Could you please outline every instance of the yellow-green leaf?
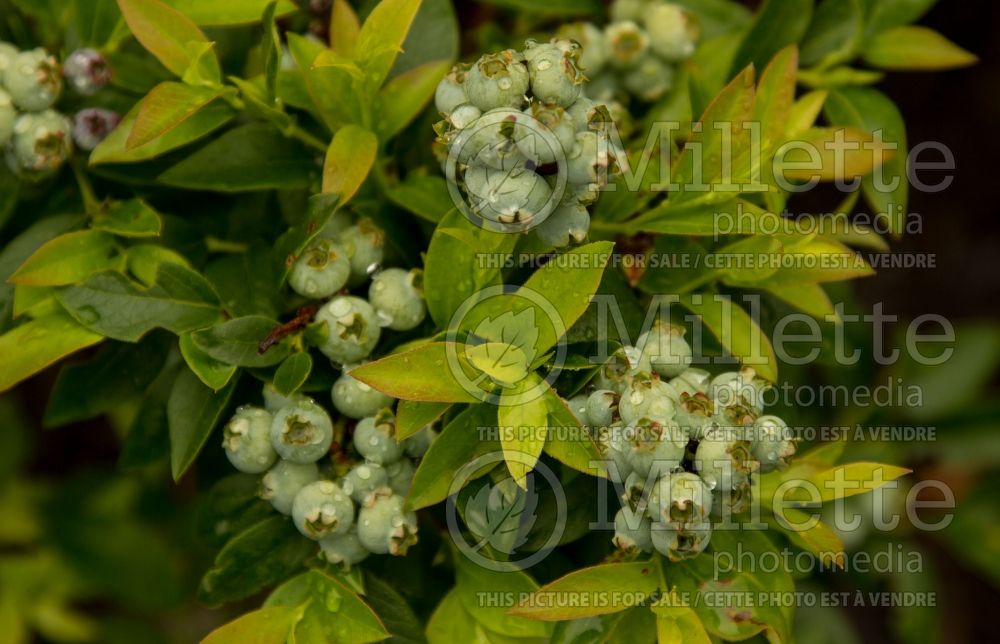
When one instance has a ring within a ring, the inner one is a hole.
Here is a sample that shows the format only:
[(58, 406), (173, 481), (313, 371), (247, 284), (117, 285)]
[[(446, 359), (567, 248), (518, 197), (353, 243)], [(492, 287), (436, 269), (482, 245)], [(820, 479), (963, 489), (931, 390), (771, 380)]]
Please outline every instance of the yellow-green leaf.
[[(537, 375), (521, 379), (516, 387), (504, 392), (501, 396), (498, 409), (498, 420), (500, 440), (508, 469), (517, 484), (523, 488), (527, 486), (526, 479), (527, 473), (533, 469), (545, 445), (547, 436), (548, 406), (540, 388), (541, 383)], [(535, 389), (534, 397), (525, 395)]]
[(276, 606), (256, 610), (246, 614), (212, 631), (200, 644), (284, 644), (287, 640), (300, 611), (296, 607)]
[(344, 205), (353, 197), (368, 175), (375, 161), (378, 145), (377, 139), (373, 133), (362, 127), (354, 125), (347, 125), (337, 131), (327, 150), (323, 172), (323, 193), (337, 193), (340, 197), (339, 204)]
[[(558, 621), (608, 614), (627, 609), (653, 594), (658, 589), (658, 576), (654, 562), (631, 562), (599, 565), (576, 571), (540, 588), (529, 598), (511, 610), (512, 614), (539, 620)], [(578, 601), (569, 601), (575, 597)]]
[(740, 359), (743, 364), (753, 367), (760, 376), (772, 382), (777, 381), (778, 363), (770, 341), (751, 316), (727, 296), (706, 294), (692, 294), (683, 296), (680, 302), (700, 318), (711, 333), (716, 336), (729, 353)]
[(144, 145), (164, 135), (184, 122), (223, 93), (223, 89), (188, 85), (183, 83), (171, 82), (164, 82), (153, 88), (140, 104), (134, 121), (125, 142), (125, 150), (130, 151)]
[(32, 320), (8, 331), (0, 337), (0, 353), (3, 357), (3, 367), (0, 371), (0, 392), (4, 391), (68, 355), (102, 341), (103, 337), (84, 328), (63, 312)]
[(386, 140), (396, 135), (418, 115), (434, 94), (438, 84), (451, 67), (451, 60), (441, 60), (425, 63), (396, 76), (383, 87), (378, 96), (378, 102), (380, 115), (378, 119), (380, 138)]
[(361, 27), (358, 39), (359, 62), (375, 87), (379, 86), (388, 74), (400, 50), (421, 3), (421, 0), (382, 0), (370, 13)]
[(951, 69), (972, 65), (978, 61), (977, 56), (965, 50), (930, 28), (913, 25), (903, 25), (874, 35), (866, 45), (863, 54), (864, 60), (871, 65), (882, 69), (902, 71), (930, 71)]
[[(432, 402), (478, 402), (478, 398), (465, 389), (450, 369), (448, 343), (428, 343), (414, 349), (389, 356), (357, 367), (350, 371), (351, 376), (386, 394), (399, 399)], [(457, 346), (451, 349), (457, 353)]]
[(360, 30), (360, 23), (358, 17), (353, 8), (346, 0), (334, 0), (331, 8), (330, 25), (330, 46), (333, 51), (347, 58), (355, 57)]
[[(194, 42), (208, 42), (207, 38), (192, 20), (176, 9), (158, 0), (118, 0), (119, 7), (131, 31), (138, 41), (166, 67), (176, 75), (181, 76), (195, 59), (187, 44)], [(213, 55), (205, 59), (206, 72), (217, 80), (221, 77), (217, 56)]]
[(113, 235), (98, 230), (83, 230), (64, 234), (45, 243), (23, 263), (11, 277), (9, 281), (14, 284), (36, 286), (64, 286), (82, 281), (94, 273), (113, 268), (120, 264), (120, 259), (116, 258), (116, 249)]

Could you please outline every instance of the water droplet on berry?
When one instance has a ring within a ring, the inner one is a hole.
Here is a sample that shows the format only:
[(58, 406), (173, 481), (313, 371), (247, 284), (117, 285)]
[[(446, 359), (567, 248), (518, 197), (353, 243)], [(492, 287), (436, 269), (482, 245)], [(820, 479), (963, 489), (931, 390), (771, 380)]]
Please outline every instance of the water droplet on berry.
[(507, 90), (511, 88), (512, 84), (511, 80), (508, 78), (503, 78), (498, 81), (498, 85), (502, 90)]

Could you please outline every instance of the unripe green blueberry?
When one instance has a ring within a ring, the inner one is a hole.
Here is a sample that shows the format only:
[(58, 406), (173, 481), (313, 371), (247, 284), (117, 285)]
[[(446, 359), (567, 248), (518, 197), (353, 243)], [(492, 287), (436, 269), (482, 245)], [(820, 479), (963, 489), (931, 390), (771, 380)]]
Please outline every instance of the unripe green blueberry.
[(608, 426), (594, 427), (595, 441), (602, 456), (605, 461), (609, 476), (613, 481), (621, 483), (626, 481), (633, 472), (633, 468), (626, 454), (630, 447), (627, 439), (625, 426), (618, 420)]
[(15, 121), (17, 118), (17, 112), (8, 93), (0, 87), (0, 147), (5, 146), (11, 139), (13, 134)]
[(647, 516), (640, 515), (628, 506), (623, 506), (616, 515), (614, 520), (615, 528), (615, 534), (612, 541), (615, 546), (624, 551), (635, 551), (648, 552), (652, 550), (652, 542), (650, 533), (651, 521)]
[(331, 240), (339, 244), (340, 236), (355, 224), (353, 215), (348, 210), (337, 210), (331, 216), (323, 228), (319, 232), (317, 236)]
[(795, 453), (795, 447), (794, 438), (790, 429), (784, 420), (774, 415), (765, 415), (756, 419), (753, 426), (753, 443), (752, 452), (754, 457), (760, 462), (760, 472), (769, 472), (784, 465), (786, 459)]
[(559, 248), (564, 247), (573, 242), (579, 243), (586, 239), (590, 225), (590, 215), (586, 207), (578, 203), (573, 205), (562, 205), (554, 209), (550, 215), (535, 229), (540, 239), (547, 245)]
[(55, 103), (61, 93), (62, 81), (57, 61), (43, 49), (38, 48), (19, 53), (4, 70), (3, 84), (17, 107), (24, 111), (37, 112), (48, 109)]
[(404, 448), (408, 456), (415, 459), (420, 458), (424, 455), (437, 437), (437, 432), (429, 426), (420, 430), (408, 437), (403, 441)]
[(674, 80), (674, 68), (669, 64), (652, 55), (648, 55), (641, 58), (623, 77), (623, 85), (630, 93), (647, 102), (655, 101), (671, 90)]
[(517, 145), (516, 136), (517, 122), (523, 119), (523, 112), (509, 108), (497, 108), (486, 113), (463, 129), (453, 140), (450, 145), (457, 149), (457, 160), (470, 166), (480, 166), (507, 171), (524, 169), (528, 160)]
[(514, 50), (506, 50), (501, 52), (482, 56), (468, 71), (464, 84), (469, 101), (483, 112), (498, 108), (521, 108), (529, 86), (529, 73)]
[(667, 419), (673, 419), (678, 398), (676, 393), (668, 383), (661, 380), (657, 376), (646, 373), (641, 373), (634, 376), (629, 386), (622, 394), (619, 404), (619, 413), (626, 424), (642, 417), (649, 417)]
[(405, 457), (401, 459), (389, 464), (385, 468), (388, 474), (388, 484), (394, 493), (404, 497), (408, 494), (415, 474), (415, 469), (411, 461)]
[(351, 566), (358, 564), (368, 557), (370, 553), (363, 545), (357, 535), (356, 527), (352, 527), (348, 532), (324, 538), (319, 540), (321, 558), (332, 564), (340, 565), (345, 569), (349, 570)]
[(695, 455), (694, 463), (699, 475), (705, 482), (709, 489), (727, 492), (746, 481), (748, 476), (758, 467), (751, 453), (751, 442), (746, 439), (747, 434), (745, 428), (717, 427), (709, 428), (699, 442)]
[(3, 77), (7, 69), (12, 65), (14, 60), (20, 52), (14, 45), (0, 40), (0, 84), (2, 84)]
[(232, 465), (241, 472), (256, 474), (267, 471), (277, 459), (277, 454), (270, 441), (270, 433), (272, 414), (266, 410), (257, 407), (246, 406), (238, 408), (235, 414), (225, 427), (223, 444), (227, 457)]
[(369, 289), (368, 300), (390, 329), (404, 331), (416, 328), (425, 319), (427, 310), (423, 292), (423, 273), (419, 268), (408, 271), (398, 268), (388, 268), (376, 274)]
[(262, 478), (259, 497), (270, 502), (276, 511), (286, 515), (291, 514), (294, 500), (299, 491), (307, 485), (319, 479), (319, 469), (315, 463), (298, 464), (283, 460), (279, 460)]
[(754, 369), (750, 367), (744, 367), (738, 372), (726, 372), (715, 377), (710, 383), (708, 393), (721, 408), (744, 406), (759, 415), (764, 407), (764, 395), (770, 388), (770, 384), (766, 381), (757, 377)]
[(629, 449), (625, 452), (625, 456), (633, 472), (645, 478), (652, 474), (663, 475), (681, 466), (688, 441), (686, 434), (674, 423), (665, 420), (650, 418), (641, 418), (625, 427), (626, 436), (629, 441)]
[(552, 192), (547, 182), (539, 175), (526, 169), (516, 169), (511, 171), (493, 171), (489, 173), (483, 192), (475, 194), (471, 204), (476, 214), (491, 222), (507, 225), (516, 224), (530, 225), (544, 210), (552, 197)]
[(604, 30), (605, 48), (611, 65), (620, 69), (628, 69), (634, 67), (647, 54), (649, 47), (649, 36), (634, 21), (628, 20), (610, 23)]
[(651, 0), (614, 0), (609, 8), (611, 21), (622, 21), (629, 20), (637, 22), (641, 21), (644, 14), (644, 10)]
[(653, 370), (665, 377), (676, 377), (685, 371), (693, 361), (693, 352), (689, 344), (684, 338), (685, 329), (679, 326), (659, 323), (641, 335), (636, 344), (648, 359)]
[(362, 218), (355, 225), (348, 228), (340, 234), (340, 245), (349, 258), (351, 267), (349, 285), (353, 287), (361, 284), (369, 278), (372, 272), (378, 268), (384, 258), (385, 233), (369, 218)]
[(343, 415), (353, 419), (358, 419), (375, 415), (380, 409), (392, 406), (393, 398), (352, 377), (345, 371), (335, 382), (332, 388), (331, 395), (334, 406)]
[(550, 164), (562, 160), (572, 150), (575, 143), (576, 126), (572, 118), (562, 107), (539, 102), (533, 100), (524, 111), (526, 118), (518, 119), (514, 132), (515, 142), (524, 156), (538, 165)]
[(696, 556), (706, 549), (710, 541), (712, 531), (711, 524), (707, 523), (692, 527), (682, 528), (672, 524), (661, 524), (653, 523), (651, 527), (651, 538), (653, 547), (671, 561), (682, 561)]
[(362, 504), (368, 496), (376, 490), (387, 485), (389, 478), (387, 470), (378, 463), (370, 462), (365, 462), (356, 465), (346, 474), (341, 484), (342, 490), (350, 496), (357, 504)]
[(456, 107), (449, 115), (447, 120), (450, 125), (457, 130), (465, 129), (477, 121), (482, 115), (482, 111), (470, 103), (465, 103)]
[(13, 135), (8, 152), (8, 162), (15, 172), (24, 171), (35, 173), (43, 173), (57, 169), (68, 159), (72, 151), (72, 124), (68, 118), (53, 110), (47, 110), (37, 113), (23, 113), (14, 122)]
[(311, 539), (317, 540), (348, 532), (354, 521), (354, 505), (348, 495), (333, 481), (319, 480), (304, 486), (294, 498), (292, 509), (293, 522), (300, 533)]
[(702, 438), (707, 431), (715, 425), (716, 414), (714, 402), (706, 395), (702, 393), (689, 394), (685, 392), (680, 394), (680, 400), (675, 409), (675, 420), (687, 433), (689, 438), (698, 439)]
[(697, 474), (681, 471), (671, 473), (658, 479), (650, 492), (648, 510), (655, 524), (672, 525), (684, 528), (702, 526), (707, 523), (712, 507), (712, 492)]
[(304, 401), (313, 402), (308, 397), (296, 392), (288, 397), (278, 392), (274, 387), (272, 383), (269, 382), (264, 384), (262, 391), (265, 409), (273, 414), (282, 408), (293, 403)]
[(325, 410), (317, 404), (308, 400), (302, 400), (283, 407), (274, 414), (270, 431), (271, 442), (280, 457), (294, 463), (314, 463), (328, 453), (333, 439), (333, 427), (331, 419)]
[(728, 520), (735, 514), (746, 511), (750, 506), (752, 498), (752, 491), (749, 479), (746, 479), (734, 485), (730, 491), (713, 490), (713, 501), (712, 518), (723, 521)]
[(395, 438), (395, 420), (390, 410), (382, 410), (377, 415), (360, 420), (354, 430), (353, 443), (358, 452), (366, 459), (379, 464), (385, 465), (399, 460), (404, 452), (404, 448)]
[(605, 103), (614, 100), (623, 93), (619, 76), (616, 72), (606, 70), (591, 77), (586, 86), (586, 96), (595, 101)]
[(624, 347), (615, 351), (606, 363), (599, 368), (593, 382), (598, 389), (610, 390), (620, 394), (624, 393), (629, 386), (636, 371), (648, 366), (648, 362), (644, 364), (641, 352), (633, 347)]
[(322, 237), (317, 237), (298, 258), (293, 266), (288, 279), (289, 284), (294, 291), (303, 296), (314, 299), (328, 298), (345, 286), (351, 273), (351, 262), (343, 248), (330, 240)]
[(575, 41), (580, 47), (578, 62), (580, 69), (588, 75), (595, 74), (605, 66), (607, 59), (602, 31), (592, 23), (580, 21), (564, 25), (557, 30), (556, 37), (561, 40)]
[(686, 394), (693, 395), (697, 393), (707, 394), (710, 381), (711, 381), (711, 374), (703, 369), (695, 368), (687, 368), (677, 376), (673, 378), (670, 382), (673, 388), (681, 395)]
[(468, 102), (469, 98), (466, 92), (464, 83), (468, 67), (461, 65), (455, 65), (438, 85), (435, 92), (435, 106), (438, 112), (443, 115), (451, 114), (457, 107)]
[(643, 13), (643, 20), (650, 39), (650, 47), (657, 56), (668, 62), (676, 62), (688, 58), (693, 54), (699, 34), (699, 29), (696, 18), (682, 7), (672, 3), (657, 2), (647, 7)]
[(572, 151), (567, 158), (567, 178), (569, 182), (579, 185), (596, 184), (601, 185), (606, 174), (603, 170), (609, 167), (607, 145), (602, 143), (597, 133), (590, 131), (576, 133), (576, 141)]
[(381, 332), (376, 311), (366, 300), (353, 296), (336, 296), (321, 308), (316, 315), (317, 323), (325, 322), (327, 326), (327, 335), (319, 350), (336, 363), (345, 364), (356, 363), (369, 355), (379, 340)]
[(527, 63), (532, 93), (537, 100), (568, 108), (581, 94), (586, 78), (576, 65), (577, 47), (571, 47), (569, 42), (539, 43), (529, 41), (524, 52)]
[(606, 132), (613, 122), (608, 105), (603, 102), (594, 100), (582, 95), (577, 101), (567, 108), (568, 113), (579, 131)]
[(417, 542), (417, 519), (415, 513), (405, 511), (403, 497), (392, 493), (387, 488), (370, 496), (360, 511), (358, 517), (358, 538), (367, 550), (377, 554), (405, 555), (408, 548)]
[(587, 407), (589, 398), (588, 394), (582, 393), (566, 400), (567, 407), (581, 426), (590, 426), (590, 421), (587, 412)]
[(619, 395), (615, 392), (611, 390), (597, 390), (588, 397), (586, 402), (585, 415), (589, 425), (601, 427), (610, 425), (613, 421), (615, 413), (617, 410)]

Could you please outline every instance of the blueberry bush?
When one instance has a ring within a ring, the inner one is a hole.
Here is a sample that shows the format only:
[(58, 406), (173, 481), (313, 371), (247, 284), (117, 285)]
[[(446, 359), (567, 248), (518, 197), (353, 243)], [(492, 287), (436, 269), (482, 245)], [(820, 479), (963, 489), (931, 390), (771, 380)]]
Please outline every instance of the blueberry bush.
[[(911, 453), (856, 450), (848, 440), (814, 440), (801, 427), (835, 424), (778, 397), (782, 384), (842, 380), (833, 348), (850, 328), (848, 282), (875, 273), (860, 250), (884, 251), (907, 230), (907, 131), (900, 110), (875, 86), (888, 74), (971, 66), (976, 57), (918, 22), (934, 0), (766, 0), (749, 7), (733, 0), (482, 0), (0, 0), (0, 275), (0, 416), (8, 426), (0, 459), (0, 637), (3, 641), (272, 643), (371, 642), (609, 642), (820, 641), (825, 615), (776, 598), (795, 595), (797, 575), (783, 567), (718, 566), (723, 558), (760, 561), (790, 548), (836, 570), (857, 542), (824, 514), (910, 474)], [(790, 322), (815, 333), (815, 370), (778, 345)], [(29, 454), (41, 448), (60, 455), (42, 475)], [(76, 449), (98, 449), (94, 468), (75, 466)], [(28, 408), (40, 410), (44, 438), (31, 438)], [(774, 600), (731, 605), (718, 597), (750, 594)]]

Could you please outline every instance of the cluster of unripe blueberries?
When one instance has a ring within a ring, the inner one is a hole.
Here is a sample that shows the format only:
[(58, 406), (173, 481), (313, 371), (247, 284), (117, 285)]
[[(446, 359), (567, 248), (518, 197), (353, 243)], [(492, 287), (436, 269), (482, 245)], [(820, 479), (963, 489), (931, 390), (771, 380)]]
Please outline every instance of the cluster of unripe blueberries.
[(655, 101), (670, 91), (673, 85), (676, 65), (691, 56), (694, 52), (700, 31), (695, 16), (679, 5), (659, 0), (616, 0), (610, 7), (611, 22), (602, 29), (588, 21), (566, 24), (557, 31), (557, 36), (579, 42), (582, 48), (580, 63), (590, 79), (587, 94), (596, 100), (606, 101), (621, 100), (626, 102), (630, 96), (645, 102)]
[(580, 45), (568, 39), (555, 39), (547, 44), (529, 40), (523, 51), (507, 50), (483, 56), (473, 64), (459, 64), (437, 85), (435, 107), (444, 118), (435, 128), (438, 134), (437, 149), (450, 179), (463, 187), (468, 205), (486, 226), (510, 232), (534, 229), (547, 245), (560, 247), (585, 238), (591, 224), (587, 206), (597, 200), (598, 192), (624, 161), (611, 138), (612, 117), (607, 106), (589, 99), (583, 92), (587, 79), (579, 65)]
[[(311, 299), (332, 298), (317, 311), (316, 322), (327, 330), (319, 349), (345, 372), (334, 382), (331, 394), (333, 406), (340, 415), (337, 422), (321, 404), (302, 394), (283, 396), (268, 383), (263, 390), (263, 406), (241, 406), (224, 429), (223, 447), (233, 467), (243, 472), (262, 475), (260, 495), (282, 514), (290, 515), (298, 531), (319, 543), (322, 558), (349, 568), (372, 553), (402, 555), (417, 541), (417, 516), (403, 507), (415, 470), (415, 461), (423, 455), (436, 434), (429, 426), (402, 441), (396, 441), (392, 398), (349, 376), (350, 366), (367, 357), (378, 342), (382, 328), (409, 330), (423, 322), (426, 312), (418, 272), (379, 268), (384, 255), (384, 233), (367, 218), (352, 224), (349, 215), (339, 213), (300, 256), (292, 267), (289, 282), (294, 291)], [(370, 278), (369, 299), (337, 293), (343, 289), (361, 287)], [(344, 437), (352, 423), (350, 447)]]
[(748, 367), (712, 377), (707, 371), (692, 367), (693, 353), (681, 327), (659, 323), (639, 337), (635, 346), (626, 346), (598, 371), (589, 391), (570, 400), (570, 408), (594, 438), (608, 466), (610, 478), (624, 486), (621, 510), (616, 514), (614, 543), (623, 550), (658, 551), (674, 561), (692, 557), (704, 550), (710, 540), (713, 520), (723, 520), (747, 509), (751, 500), (751, 476), (783, 467), (786, 459), (796, 451), (791, 430), (780, 417), (763, 414), (764, 396), (770, 385)]
[(6, 42), (0, 42), (0, 146), (4, 151), (7, 164), (14, 173), (31, 176), (44, 175), (58, 168), (69, 158), (74, 146), (86, 151), (92, 150), (118, 124), (119, 116), (111, 111), (99, 108), (89, 108), (77, 112), (72, 119), (53, 108), (61, 95), (65, 80), (79, 95), (90, 96), (111, 81), (110, 69), (100, 52), (90, 49), (75, 50), (61, 66), (56, 58), (41, 48), (23, 51)]

